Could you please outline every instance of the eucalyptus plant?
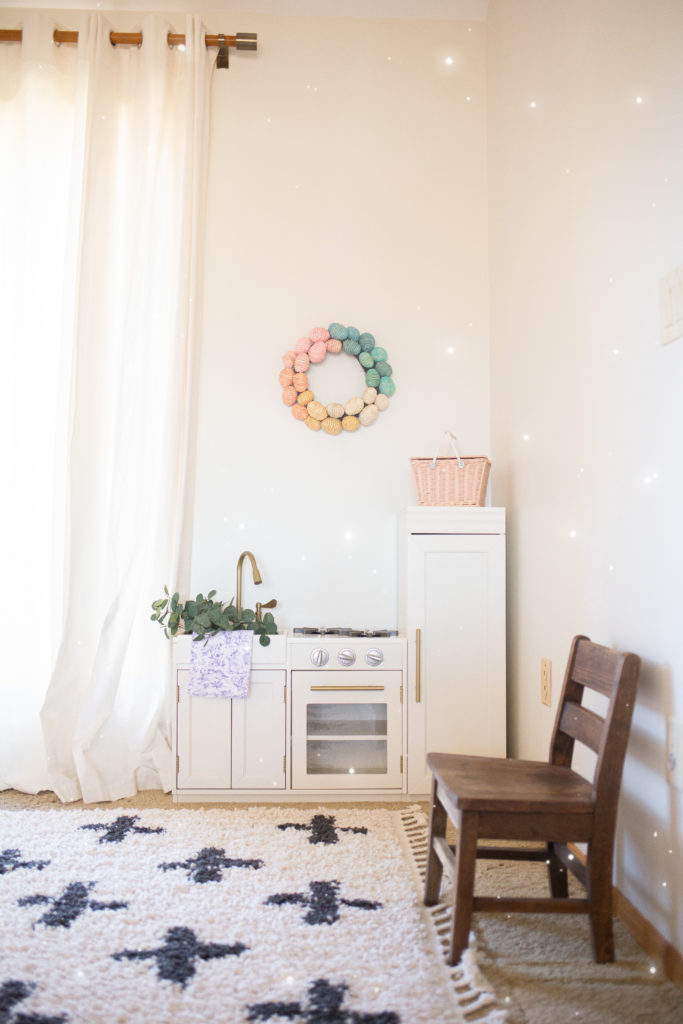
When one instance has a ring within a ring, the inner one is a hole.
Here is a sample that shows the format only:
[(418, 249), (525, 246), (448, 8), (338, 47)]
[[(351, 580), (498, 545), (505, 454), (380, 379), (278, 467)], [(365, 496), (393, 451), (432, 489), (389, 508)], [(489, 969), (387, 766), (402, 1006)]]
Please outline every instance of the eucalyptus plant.
[(193, 599), (181, 603), (178, 591), (171, 596), (166, 585), (164, 589), (165, 596), (152, 603), (153, 613), (150, 620), (159, 622), (164, 629), (165, 636), (170, 637), (180, 634), (193, 634), (193, 640), (198, 641), (215, 635), (220, 632), (238, 630), (250, 630), (259, 636), (259, 643), (263, 646), (269, 646), (270, 636), (277, 633), (277, 627), (273, 615), (269, 612), (265, 613), (262, 620), (257, 619), (255, 612), (247, 608), (237, 609), (233, 603), (226, 604), (214, 599), (216, 591), (212, 590), (205, 596), (200, 593)]

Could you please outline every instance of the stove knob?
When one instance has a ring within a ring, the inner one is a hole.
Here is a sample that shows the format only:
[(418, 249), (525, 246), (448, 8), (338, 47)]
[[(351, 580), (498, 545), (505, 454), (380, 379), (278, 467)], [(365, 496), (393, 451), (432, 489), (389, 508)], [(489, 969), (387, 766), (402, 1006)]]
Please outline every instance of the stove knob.
[(322, 667), (326, 665), (329, 659), (328, 652), (322, 648), (315, 648), (310, 655), (310, 659), (313, 665), (317, 667)]
[(350, 667), (355, 663), (356, 655), (352, 649), (344, 648), (338, 652), (338, 662), (343, 667)]
[(372, 648), (367, 651), (365, 658), (368, 665), (372, 667), (376, 667), (382, 664), (384, 657), (383, 652), (377, 648)]

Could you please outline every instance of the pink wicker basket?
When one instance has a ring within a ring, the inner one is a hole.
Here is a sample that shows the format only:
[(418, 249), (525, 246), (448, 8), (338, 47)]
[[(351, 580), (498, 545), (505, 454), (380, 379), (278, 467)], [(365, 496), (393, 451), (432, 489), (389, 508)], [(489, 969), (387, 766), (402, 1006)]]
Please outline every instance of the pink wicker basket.
[(453, 456), (428, 458), (410, 458), (417, 494), (418, 506), (484, 506), (491, 462), (487, 457), (461, 457), (457, 452), (454, 435), (447, 431), (445, 435), (457, 453)]

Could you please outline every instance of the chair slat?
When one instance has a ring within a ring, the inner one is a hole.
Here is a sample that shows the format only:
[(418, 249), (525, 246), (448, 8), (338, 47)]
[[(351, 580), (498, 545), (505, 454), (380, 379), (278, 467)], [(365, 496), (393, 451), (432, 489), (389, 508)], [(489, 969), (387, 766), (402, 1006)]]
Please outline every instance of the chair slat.
[(599, 753), (601, 743), (603, 738), (604, 724), (604, 719), (599, 715), (585, 707), (572, 701), (567, 701), (563, 708), (559, 725), (560, 731), (586, 745), (595, 753)]
[(610, 698), (618, 681), (621, 668), (622, 657), (615, 651), (586, 641), (580, 641), (578, 645), (576, 655), (571, 673), (572, 680), (581, 685), (586, 686)]

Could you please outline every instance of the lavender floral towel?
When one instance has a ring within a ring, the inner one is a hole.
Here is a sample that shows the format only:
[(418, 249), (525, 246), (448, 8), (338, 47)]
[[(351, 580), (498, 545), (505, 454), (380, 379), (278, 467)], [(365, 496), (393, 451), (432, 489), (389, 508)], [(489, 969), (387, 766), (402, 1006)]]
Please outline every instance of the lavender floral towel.
[(188, 694), (192, 696), (201, 696), (229, 698), (246, 698), (248, 693), (251, 659), (253, 631), (238, 630), (229, 632), (220, 632), (204, 641), (193, 642), (191, 646), (190, 671)]

